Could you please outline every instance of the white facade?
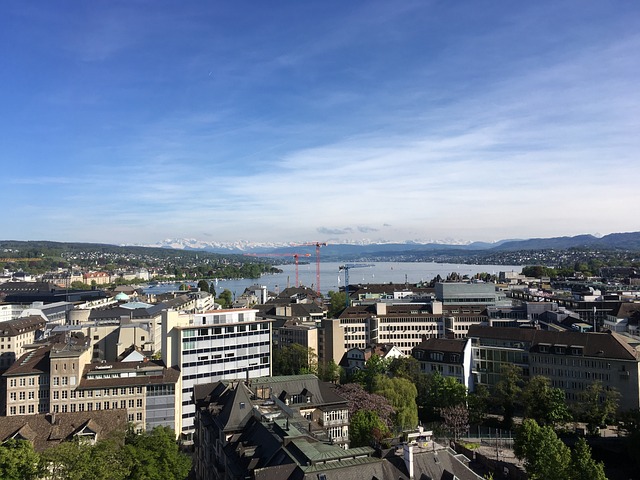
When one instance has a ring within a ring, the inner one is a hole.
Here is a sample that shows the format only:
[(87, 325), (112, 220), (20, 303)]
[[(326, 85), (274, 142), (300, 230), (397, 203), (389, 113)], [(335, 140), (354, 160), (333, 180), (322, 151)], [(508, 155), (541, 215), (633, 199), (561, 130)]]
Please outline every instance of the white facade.
[(163, 312), (163, 340), (162, 351), (163, 359), (167, 365), (176, 366), (181, 369), (181, 400), (182, 435), (190, 435), (193, 431), (195, 408), (192, 397), (194, 385), (218, 381), (262, 377), (271, 375), (271, 321), (256, 319), (257, 310), (249, 309), (214, 310), (201, 314), (182, 314), (171, 311)]

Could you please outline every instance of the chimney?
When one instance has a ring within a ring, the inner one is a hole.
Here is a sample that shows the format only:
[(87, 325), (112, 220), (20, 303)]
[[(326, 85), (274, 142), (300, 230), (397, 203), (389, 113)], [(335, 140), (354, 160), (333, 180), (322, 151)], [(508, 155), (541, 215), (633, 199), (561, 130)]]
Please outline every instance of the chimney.
[(413, 448), (414, 448), (412, 444), (405, 444), (403, 448), (403, 456), (410, 480), (414, 480), (414, 467)]

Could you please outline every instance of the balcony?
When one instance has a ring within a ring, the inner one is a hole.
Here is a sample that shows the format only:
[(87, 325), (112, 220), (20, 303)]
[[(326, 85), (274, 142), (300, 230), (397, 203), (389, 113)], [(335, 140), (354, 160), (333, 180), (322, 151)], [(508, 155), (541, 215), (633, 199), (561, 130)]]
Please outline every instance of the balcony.
[(335, 420), (330, 420), (322, 421), (322, 419), (319, 423), (324, 427), (341, 426), (350, 424), (348, 419), (337, 419)]

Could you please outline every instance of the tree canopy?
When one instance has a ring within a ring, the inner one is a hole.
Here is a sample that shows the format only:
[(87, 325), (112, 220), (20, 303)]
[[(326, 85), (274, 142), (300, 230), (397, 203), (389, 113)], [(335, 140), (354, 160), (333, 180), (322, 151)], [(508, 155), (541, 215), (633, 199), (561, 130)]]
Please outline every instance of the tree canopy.
[(187, 477), (191, 468), (191, 461), (189, 457), (179, 451), (179, 447), (175, 440), (175, 435), (172, 429), (165, 427), (156, 427), (152, 431), (139, 434), (128, 434), (125, 449), (131, 463), (129, 478), (133, 480), (154, 480), (183, 479)]
[(557, 436), (551, 426), (539, 426), (535, 420), (526, 418), (518, 429), (514, 442), (514, 450), (517, 457), (524, 460), (526, 470), (531, 480), (545, 480), (553, 478), (571, 480), (606, 480), (603, 464), (595, 461), (591, 455), (591, 450), (583, 438), (579, 438), (572, 452)]
[(129, 432), (123, 441), (124, 432), (118, 437), (101, 440), (94, 444), (82, 439), (76, 439), (60, 443), (39, 454), (34, 451), (30, 442), (15, 440), (10, 440), (0, 445), (0, 478), (10, 480), (30, 480), (34, 479), (53, 480), (84, 480), (89, 478), (93, 480), (183, 480), (188, 476), (191, 469), (191, 458), (180, 452), (173, 430), (167, 427), (156, 427), (154, 430), (140, 434)]
[(338, 393), (348, 401), (349, 407), (349, 415), (351, 419), (357, 411), (362, 410), (374, 411), (387, 427), (392, 427), (394, 410), (388, 399), (380, 395), (368, 393), (360, 384), (352, 383), (340, 385)]
[(557, 436), (550, 426), (540, 427), (535, 420), (525, 419), (519, 428), (514, 441), (514, 450), (517, 457), (524, 460), (525, 468), (531, 480), (546, 480), (554, 478), (563, 479), (570, 479), (570, 472), (571, 454), (569, 449)]
[(580, 401), (574, 405), (574, 410), (577, 418), (587, 423), (587, 428), (590, 434), (596, 434), (600, 426), (615, 420), (615, 416), (618, 406), (620, 396), (619, 392), (613, 389), (607, 389), (603, 386), (602, 382), (598, 380), (590, 384), (582, 391)]
[(524, 404), (525, 416), (534, 419), (540, 425), (550, 425), (555, 427), (559, 423), (566, 422), (571, 420), (571, 415), (567, 406), (563, 389), (551, 387), (550, 378), (541, 376), (533, 376), (527, 383), (522, 391), (522, 403)]
[(350, 447), (369, 446), (376, 442), (378, 443), (387, 436), (388, 432), (387, 426), (375, 411), (362, 409), (355, 412), (350, 421)]
[(7, 480), (31, 480), (39, 477), (38, 459), (38, 455), (34, 450), (32, 444), (28, 441), (12, 439), (0, 444), (0, 478)]
[(318, 373), (317, 356), (312, 348), (306, 347), (297, 343), (293, 343), (273, 350), (273, 369), (274, 375), (295, 375), (309, 373)]
[(340, 313), (345, 309), (346, 305), (346, 293), (342, 292), (328, 291), (329, 302), (329, 306), (327, 314), (328, 318), (337, 318)]
[(374, 380), (373, 389), (375, 393), (384, 397), (390, 402), (395, 411), (395, 425), (402, 430), (413, 429), (418, 425), (418, 410), (416, 402), (417, 392), (415, 385), (406, 379), (397, 377), (391, 378), (384, 375), (377, 375)]

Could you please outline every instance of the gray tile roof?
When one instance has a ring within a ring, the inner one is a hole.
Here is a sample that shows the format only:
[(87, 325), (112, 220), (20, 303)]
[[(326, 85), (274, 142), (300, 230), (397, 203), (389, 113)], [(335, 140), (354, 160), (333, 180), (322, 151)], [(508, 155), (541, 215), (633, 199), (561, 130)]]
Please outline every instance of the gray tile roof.
[(53, 416), (50, 414), (26, 415), (3, 417), (0, 423), (0, 442), (3, 442), (17, 435), (32, 442), (36, 451), (41, 452), (65, 440), (69, 440), (86, 426), (98, 434), (97, 440), (106, 438), (112, 434), (125, 432), (127, 423), (127, 415), (124, 409), (99, 410), (98, 411), (69, 413), (58, 413)]
[(46, 325), (46, 319), (38, 315), (29, 316), (15, 319), (2, 322), (0, 322), (0, 335), (9, 336), (15, 336), (40, 329), (44, 328)]

